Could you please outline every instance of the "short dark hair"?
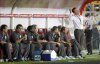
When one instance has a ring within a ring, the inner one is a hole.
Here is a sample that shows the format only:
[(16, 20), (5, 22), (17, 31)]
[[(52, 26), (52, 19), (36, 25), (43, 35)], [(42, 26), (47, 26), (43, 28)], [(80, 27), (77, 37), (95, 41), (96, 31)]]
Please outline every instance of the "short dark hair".
[(2, 26), (1, 24), (0, 30), (3, 31), (3, 29), (4, 29), (8, 26), (4, 24)]
[(76, 8), (75, 6), (72, 10), (73, 14)]
[(85, 16), (85, 17), (89, 17), (90, 15), (90, 13), (86, 13)]
[(53, 26), (51, 30), (52, 31), (54, 31), (59, 28), (57, 26)]
[(66, 29), (66, 27), (62, 27), (61, 30), (61, 32), (64, 32), (62, 31)]
[(95, 14), (92, 12), (91, 15), (92, 16)]
[(30, 25), (33, 27), (30, 29), (36, 29), (37, 25), (36, 24), (32, 24), (34, 25)]
[(58, 27), (59, 32), (61, 30), (62, 26), (60, 24)]
[(19, 29), (20, 27), (24, 27), (20, 24), (19, 23), (16, 27), (16, 29)]
[(26, 30), (31, 31), (32, 27), (31, 25), (26, 28), (28, 29)]

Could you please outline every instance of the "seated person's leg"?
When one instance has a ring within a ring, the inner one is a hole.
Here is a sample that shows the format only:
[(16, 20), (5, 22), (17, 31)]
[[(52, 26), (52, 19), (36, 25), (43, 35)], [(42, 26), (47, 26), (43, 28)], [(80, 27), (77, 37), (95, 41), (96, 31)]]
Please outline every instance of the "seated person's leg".
[(16, 60), (18, 59), (19, 48), (19, 44), (17, 43), (13, 43), (13, 59)]
[(0, 46), (0, 62), (3, 62), (3, 49), (1, 48), (1, 44)]
[(33, 60), (33, 53), (35, 46), (32, 42), (30, 45), (29, 56), (30, 60)]
[(30, 48), (30, 44), (26, 43), (28, 44), (23, 44), (24, 48), (23, 46), (24, 50), (23, 54), (24, 60), (27, 60), (29, 54)]
[(60, 56), (65, 57), (66, 55), (66, 50), (64, 44), (60, 43), (60, 45), (58, 45), (58, 50), (59, 48), (58, 52), (58, 56)]
[(12, 61), (12, 44), (11, 43), (7, 43), (7, 49), (6, 47), (7, 55), (7, 59), (10, 61)]

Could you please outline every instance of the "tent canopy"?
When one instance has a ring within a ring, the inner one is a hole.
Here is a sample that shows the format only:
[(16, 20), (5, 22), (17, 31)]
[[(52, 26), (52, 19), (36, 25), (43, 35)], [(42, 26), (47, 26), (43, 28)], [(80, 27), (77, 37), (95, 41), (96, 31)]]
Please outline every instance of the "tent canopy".
[(70, 7), (68, 8), (72, 7), (71, 8), (76, 6), (80, 6), (78, 5), (82, 4), (82, 0), (0, 0), (0, 7), (21, 7), (34, 8), (55, 8), (60, 9), (68, 7), (66, 8)]

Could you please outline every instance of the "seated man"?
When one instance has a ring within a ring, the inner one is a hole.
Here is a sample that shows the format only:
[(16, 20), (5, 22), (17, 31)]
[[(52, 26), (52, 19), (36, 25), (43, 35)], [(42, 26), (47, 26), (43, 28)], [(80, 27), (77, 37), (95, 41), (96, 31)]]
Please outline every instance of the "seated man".
[(0, 60), (2, 63), (3, 59), (6, 61), (12, 61), (12, 54), (11, 56), (12, 48), (12, 44), (10, 42), (9, 36), (7, 32), (8, 32), (8, 28), (7, 25), (3, 24), (1, 27), (0, 39), (0, 43), (1, 55), (0, 56), (1, 56)]
[(51, 30), (51, 31), (46, 34), (45, 37), (48, 42), (46, 48), (46, 49), (51, 50), (55, 50), (56, 48), (57, 47), (58, 47), (58, 51), (56, 51), (59, 57), (62, 58), (66, 56), (66, 53), (64, 45), (61, 43), (60, 42), (60, 32), (58, 31), (58, 27), (54, 26)]
[[(13, 37), (11, 37), (12, 41), (14, 50), (13, 51), (13, 59), (15, 60), (19, 60), (17, 61), (22, 60), (26, 60), (29, 54), (30, 45), (29, 44), (27, 41), (27, 35), (25, 33), (24, 35), (22, 34), (23, 28), (24, 27), (20, 24), (19, 23), (16, 27), (16, 29), (11, 36)], [(24, 52), (22, 51), (25, 50)]]
[(73, 53), (76, 57), (81, 58), (79, 52), (80, 46), (75, 39), (72, 39), (68, 29), (66, 27), (62, 27), (61, 30), (61, 42), (64, 43), (67, 48), (67, 55), (70, 57), (68, 58), (75, 59), (72, 55), (72, 50), (73, 48), (75, 53)]
[(72, 55), (72, 50), (71, 52), (72, 48), (72, 45), (70, 37), (68, 33), (68, 29), (66, 27), (62, 27), (61, 30), (61, 35), (60, 33), (61, 37), (60, 38), (62, 43), (65, 45), (67, 50), (65, 51), (67, 51), (67, 55), (71, 58), (73, 58)]
[(37, 25), (32, 25), (27, 28), (28, 32), (28, 39), (27, 37), (29, 44), (30, 42), (30, 59), (33, 60), (33, 56), (34, 56), (33, 52), (36, 51), (42, 51), (43, 46), (42, 45), (41, 43), (43, 42), (47, 42), (44, 40), (40, 40), (39, 36), (38, 31)]

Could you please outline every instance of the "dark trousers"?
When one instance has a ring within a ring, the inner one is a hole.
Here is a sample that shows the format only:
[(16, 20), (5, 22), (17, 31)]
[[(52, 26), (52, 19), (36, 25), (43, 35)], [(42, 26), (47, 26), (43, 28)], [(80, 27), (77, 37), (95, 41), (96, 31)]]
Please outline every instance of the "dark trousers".
[(7, 43), (3, 44), (0, 44), (1, 52), (1, 59), (5, 58), (3, 59), (10, 59), (8, 60), (12, 59), (12, 53), (11, 55), (12, 51), (10, 45), (12, 43)]
[(64, 43), (66, 52), (67, 57), (68, 56), (72, 56), (72, 52), (71, 49), (72, 51), (72, 46), (68, 45), (70, 44)]
[(48, 44), (47, 42), (46, 49), (49, 50), (55, 50), (58, 56), (64, 56), (62, 57), (66, 56), (66, 51), (65, 47), (63, 43), (60, 43), (60, 45), (57, 45), (57, 43), (53, 43), (49, 42)]
[[(66, 49), (63, 43), (59, 43), (61, 44), (58, 46), (58, 56), (66, 57), (64, 56), (68, 55), (66, 53)], [(69, 56), (71, 54), (70, 51), (71, 50), (67, 50), (69, 51)]]
[(56, 43), (55, 43), (50, 42), (46, 43), (46, 50), (55, 50), (56, 46)]
[(82, 50), (86, 48), (85, 43), (85, 38), (84, 31), (80, 29), (75, 29), (74, 33), (76, 41), (80, 44), (81, 48), (81, 50)]
[(13, 58), (15, 58), (21, 60), (22, 56), (22, 52), (21, 54), (22, 48), (22, 43), (13, 43)]
[(38, 42), (30, 44), (30, 50), (29, 57), (32, 61), (34, 55), (34, 51), (42, 51), (42, 44)]
[(28, 43), (22, 43), (22, 48), (23, 50), (21, 52), (23, 58), (28, 58), (30, 49), (30, 44)]
[(72, 48), (73, 56), (79, 56), (81, 54), (79, 53), (81, 49), (80, 47), (80, 44), (75, 40), (77, 39), (73, 39), (71, 40), (72, 44)]
[(92, 30), (87, 29), (85, 32), (86, 38), (86, 45), (88, 53), (92, 54)]
[(1, 43), (0, 46), (0, 59), (3, 59), (3, 51)]
[(16, 58), (20, 60), (23, 58), (28, 58), (30, 48), (30, 44), (26, 43), (13, 43), (13, 58)]

